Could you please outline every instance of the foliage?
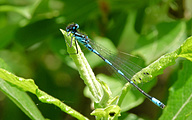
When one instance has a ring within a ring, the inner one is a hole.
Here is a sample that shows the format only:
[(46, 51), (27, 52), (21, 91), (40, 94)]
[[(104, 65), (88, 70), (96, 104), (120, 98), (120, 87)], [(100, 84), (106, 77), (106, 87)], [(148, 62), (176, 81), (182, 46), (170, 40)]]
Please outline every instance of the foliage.
[[(169, 0), (165, 1), (161, 0), (111, 0), (105, 1), (101, 0), (95, 1), (85, 0), (81, 1), (75, 0), (71, 1), (67, 0), (11, 0), (7, 1), (3, 0), (0, 4), (0, 89), (3, 93), (0, 93), (0, 119), (49, 119), (94, 119), (94, 117), (108, 119), (191, 119), (191, 82), (191, 62), (192, 44), (191, 40), (192, 28), (191, 26), (192, 20), (191, 0)], [(108, 74), (103, 66), (104, 62), (98, 57), (81, 46), (82, 52), (80, 50), (78, 55), (70, 55), (76, 51), (75, 47), (69, 48), (64, 44), (66, 39), (70, 44), (70, 38), (63, 30), (59, 31), (62, 27), (64, 30), (67, 25), (74, 22), (80, 24), (80, 31), (86, 34), (95, 41), (109, 49), (114, 51), (116, 47), (121, 51), (133, 54), (144, 62), (139, 65), (144, 68), (136, 73), (133, 77), (142, 89), (161, 100), (166, 104), (166, 108), (162, 110), (154, 105), (150, 102), (144, 101), (144, 97), (136, 90), (122, 80), (120, 80), (115, 77), (107, 76)], [(94, 103), (94, 110), (89, 108), (91, 103), (89, 99)], [(150, 75), (146, 77), (142, 73), (147, 71)], [(142, 81), (135, 78), (142, 77)], [(92, 69), (96, 75), (93, 74)], [(65, 40), (63, 39), (64, 34)]]

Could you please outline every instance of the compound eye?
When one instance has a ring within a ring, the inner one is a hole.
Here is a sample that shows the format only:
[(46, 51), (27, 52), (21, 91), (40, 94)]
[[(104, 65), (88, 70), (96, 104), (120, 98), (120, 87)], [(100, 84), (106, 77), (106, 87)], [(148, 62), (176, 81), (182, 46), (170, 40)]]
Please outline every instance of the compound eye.
[(69, 29), (66, 28), (66, 31), (69, 32)]
[(80, 28), (79, 27), (79, 25), (77, 24), (75, 24), (76, 29)]

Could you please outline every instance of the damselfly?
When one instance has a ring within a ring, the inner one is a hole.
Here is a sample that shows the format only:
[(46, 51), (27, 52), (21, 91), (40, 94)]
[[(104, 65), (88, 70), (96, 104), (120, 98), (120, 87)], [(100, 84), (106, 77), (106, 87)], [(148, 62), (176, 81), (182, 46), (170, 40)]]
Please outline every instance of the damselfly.
[[(148, 98), (148, 99), (161, 108), (164, 108), (165, 106), (164, 104), (157, 99), (151, 96), (145, 92), (140, 88), (130, 79), (121, 71), (123, 70), (118, 69), (112, 62), (100, 54), (96, 48), (95, 46), (95, 49), (92, 43), (91, 45), (91, 39), (88, 38), (88, 36), (83, 34), (76, 30), (80, 27), (79, 26), (78, 24), (72, 24), (68, 26), (67, 25), (66, 30), (69, 36), (72, 32), (73, 36), (71, 38), (70, 48), (72, 46), (73, 38), (74, 36), (75, 40), (75, 44), (76, 42), (76, 40), (82, 44), (89, 50), (97, 55), (102, 59), (109, 65), (119, 74), (124, 78), (131, 84), (141, 93)], [(144, 73), (147, 74), (149, 73)], [(77, 49), (77, 46), (76, 47)], [(78, 51), (77, 52), (78, 54)]]

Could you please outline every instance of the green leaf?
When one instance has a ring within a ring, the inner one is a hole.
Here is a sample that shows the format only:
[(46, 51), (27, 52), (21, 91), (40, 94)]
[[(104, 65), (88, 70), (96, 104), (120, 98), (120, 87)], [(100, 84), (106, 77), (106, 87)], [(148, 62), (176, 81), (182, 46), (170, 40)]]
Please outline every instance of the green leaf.
[[(44, 120), (44, 118), (41, 113), (38, 109), (34, 102), (31, 99), (26, 93), (26, 92), (23, 91), (17, 88), (17, 87), (10, 83), (5, 81), (0, 77), (0, 90), (14, 102), (30, 119), (35, 119)], [(0, 68), (4, 68), (10, 70), (10, 69), (2, 59), (0, 59)]]
[(121, 110), (119, 106), (115, 105), (110, 105), (112, 106), (109, 106), (105, 108), (98, 108), (94, 110), (91, 114), (92, 115), (96, 116), (96, 120), (118, 120), (118, 118), (120, 115), (120, 110)]
[(77, 43), (78, 54), (74, 54), (77, 52), (75, 45), (75, 42), (73, 42), (73, 44), (71, 48), (69, 47), (68, 43), (71, 43), (71, 36), (68, 36), (66, 31), (65, 31), (61, 29), (60, 29), (64, 36), (67, 43), (66, 42), (67, 48), (67, 50), (70, 55), (70, 56), (73, 60), (76, 65), (77, 68), (80, 74), (80, 76), (84, 81), (86, 85), (87, 85), (95, 100), (94, 101), (98, 103), (102, 98), (101, 99), (102, 95), (102, 88), (100, 84), (95, 77), (95, 76), (86, 59), (84, 56), (84, 55)]
[[(181, 45), (184, 40), (186, 35), (185, 33), (186, 26), (184, 22), (171, 22), (167, 23), (163, 23), (159, 24), (155, 30), (149, 34), (145, 36), (141, 36), (138, 42), (138, 46), (139, 48), (133, 52), (133, 53), (143, 57), (145, 59), (146, 63), (147, 64), (148, 64), (160, 57), (162, 55), (168, 52), (172, 51), (176, 49)], [(143, 47), (140, 47), (141, 46)]]
[(38, 120), (36, 119), (40, 120), (44, 120), (44, 118), (41, 113), (38, 109), (36, 105), (28, 95), (27, 93), (19, 89), (13, 85), (7, 82), (2, 79), (0, 79), (0, 90), (14, 102), (30, 119)]
[(189, 37), (181, 46), (181, 51), (179, 55), (179, 57), (183, 57), (188, 59), (188, 60), (192, 61), (192, 37)]
[[(174, 51), (170, 53), (168, 53), (162, 56), (154, 62), (134, 75), (132, 78), (132, 80), (136, 80), (137, 83), (141, 83), (140, 82), (137, 78), (141, 78), (143, 82), (147, 82), (151, 80), (156, 76), (163, 73), (163, 70), (167, 67), (171, 65), (175, 64), (175, 60), (178, 58), (181, 53), (180, 52), (182, 48), (186, 48), (188, 52), (188, 54), (191, 54), (189, 49), (191, 49), (191, 48), (187, 46), (191, 44), (191, 37), (187, 39), (186, 42), (184, 42), (181, 46), (181, 47)], [(125, 95), (125, 93), (130, 89), (126, 87), (129, 87), (129, 85), (125, 85), (124, 90), (123, 90), (121, 95), (120, 98), (119, 105), (120, 105), (122, 100), (124, 99)], [(144, 73), (149, 73), (149, 75), (144, 75)], [(127, 84), (129, 84), (128, 82)], [(186, 44), (187, 43), (189, 44)]]
[(192, 119), (192, 88), (191, 90), (192, 84), (192, 73), (191, 75), (192, 67), (192, 63), (189, 61), (184, 61), (183, 68), (183, 69), (179, 72), (178, 79), (175, 83), (169, 90), (169, 96), (167, 106), (165, 110), (164, 109), (163, 114), (160, 118), (160, 120), (180, 120), (188, 120)]
[[(26, 79), (16, 76), (10, 72), (7, 71), (1, 68), (0, 69), (0, 78), (1, 78), (10, 83), (21, 90), (27, 91), (32, 93), (36, 95), (40, 101), (45, 102), (43, 103), (53, 104), (60, 108), (63, 111), (72, 116), (78, 118), (76, 119), (87, 120), (89, 119), (85, 117), (65, 104), (59, 100), (38, 89), (38, 87), (34, 82), (34, 80), (30, 79)], [(26, 114), (33, 117), (29, 111), (25, 110), (23, 105), (25, 105), (25, 103), (21, 104), (22, 103), (16, 103)], [(17, 98), (13, 99), (13, 96), (11, 96), (11, 98), (12, 100), (17, 102), (19, 101), (23, 101), (24, 97), (25, 98), (23, 94), (21, 94), (22, 96), (23, 97), (19, 96), (20, 97), (14, 96)], [(9, 91), (8, 90), (7, 94), (10, 95)], [(36, 109), (34, 108), (28, 108), (31, 109)], [(29, 105), (31, 104), (28, 104), (25, 106)], [(26, 99), (28, 100), (27, 96)], [(19, 100), (14, 100), (16, 99), (18, 99)], [(11, 89), (10, 86), (9, 89)], [(37, 109), (36, 112), (38, 112)], [(39, 112), (38, 114), (40, 115)]]
[(0, 69), (0, 78), (1, 78), (9, 82), (10, 83), (15, 85), (21, 89), (25, 91), (28, 91), (34, 94), (36, 93), (36, 89), (38, 89), (38, 85), (37, 87), (32, 79), (25, 79), (21, 77), (18, 77), (13, 74), (12, 73), (5, 70), (1, 68)]
[[(191, 60), (192, 50), (192, 46), (191, 48), (192, 42), (192, 37), (189, 37), (178, 49), (170, 53), (168, 53), (162, 56), (154, 62), (145, 68), (141, 70), (141, 71), (137, 73), (133, 76), (132, 80), (135, 79), (139, 84), (140, 82), (140, 81), (136, 79), (139, 77), (144, 81), (146, 82), (150, 80), (156, 76), (163, 73), (163, 70), (167, 67), (171, 65), (175, 64), (175, 60), (179, 57), (183, 57), (188, 59)], [(146, 76), (142, 75), (145, 73), (148, 72), (149, 74), (148, 76), (144, 75)]]
[(37, 89), (37, 93), (36, 94), (38, 98), (40, 101), (45, 103), (52, 104), (60, 108), (61, 110), (74, 117), (81, 120), (87, 120), (89, 119), (85, 117), (78, 112), (74, 110), (70, 107), (65, 104), (58, 99), (55, 98), (42, 91), (39, 89)]
[[(150, 65), (145, 68), (144, 68), (133, 76), (132, 79), (132, 80), (136, 80), (138, 84), (139, 83), (141, 82), (141, 81), (138, 80), (138, 78), (141, 78), (142, 80), (142, 82), (147, 82), (150, 80), (151, 80), (158, 75), (162, 74), (164, 69), (169, 66), (175, 64), (175, 60), (178, 58), (179, 50), (179, 49), (176, 50), (170, 53), (168, 53), (162, 56), (154, 62), (150, 64)], [(148, 75), (144, 75), (144, 74), (148, 73), (150, 74)]]

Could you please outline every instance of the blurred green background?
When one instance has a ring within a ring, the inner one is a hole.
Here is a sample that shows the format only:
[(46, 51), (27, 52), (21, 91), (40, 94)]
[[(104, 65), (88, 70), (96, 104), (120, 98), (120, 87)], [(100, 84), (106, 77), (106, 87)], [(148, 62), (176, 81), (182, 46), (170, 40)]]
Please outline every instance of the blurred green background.
[[(64, 29), (69, 23), (78, 23), (82, 32), (85, 33), (94, 40), (101, 38), (108, 38), (121, 51), (129, 53), (134, 53), (142, 57), (147, 65), (154, 61), (162, 55), (168, 52), (175, 50), (188, 36), (192, 35), (192, 0), (0, 0), (0, 56), (17, 76), (34, 79), (39, 88), (49, 94), (57, 98), (89, 118), (92, 119), (95, 117), (89, 115), (92, 110), (90, 106), (91, 101), (83, 95), (83, 90), (85, 86), (67, 53), (65, 41), (62, 34), (59, 29)], [(168, 89), (174, 82), (177, 76), (178, 69), (180, 69), (180, 61), (177, 64), (166, 69), (163, 75), (158, 76), (158, 83), (150, 92), (151, 96), (156, 96), (162, 100), (166, 101), (168, 94)], [(0, 120), (24, 120), (29, 119), (18, 107), (0, 91)], [(74, 119), (55, 106), (41, 103), (35, 96), (29, 93), (44, 117), (55, 120), (66, 119)], [(146, 99), (144, 103), (128, 111), (146, 119), (157, 119), (161, 112), (161, 110), (153, 105)], [(95, 74), (104, 72), (102, 65), (99, 63), (95, 65), (93, 61), (89, 61), (95, 72)], [(93, 54), (86, 50), (82, 48), (85, 54)]]

